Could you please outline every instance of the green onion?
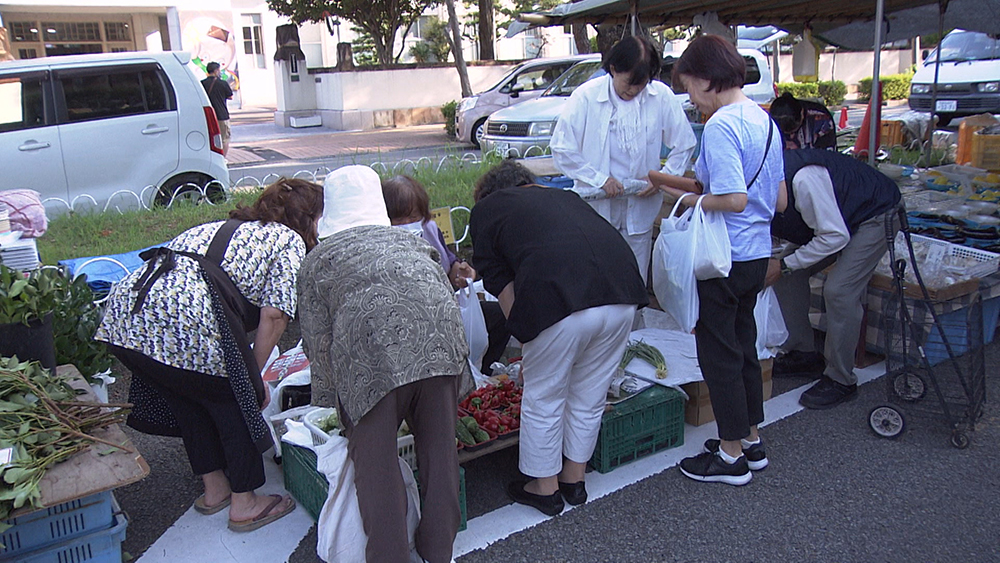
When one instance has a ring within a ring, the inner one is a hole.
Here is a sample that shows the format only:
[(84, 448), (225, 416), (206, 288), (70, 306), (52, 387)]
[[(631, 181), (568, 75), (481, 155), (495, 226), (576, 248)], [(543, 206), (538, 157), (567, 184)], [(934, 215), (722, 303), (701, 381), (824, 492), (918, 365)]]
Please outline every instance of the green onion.
[(627, 347), (621, 363), (620, 368), (624, 369), (632, 359), (637, 358), (646, 362), (656, 369), (656, 378), (663, 379), (667, 377), (668, 373), (666, 362), (664, 357), (658, 349), (640, 340), (640, 341), (631, 342)]

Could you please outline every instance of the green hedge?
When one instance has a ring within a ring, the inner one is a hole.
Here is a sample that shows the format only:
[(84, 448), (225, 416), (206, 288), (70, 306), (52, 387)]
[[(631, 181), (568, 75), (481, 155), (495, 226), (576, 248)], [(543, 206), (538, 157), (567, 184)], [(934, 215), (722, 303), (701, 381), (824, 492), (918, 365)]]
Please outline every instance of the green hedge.
[(841, 105), (846, 97), (847, 89), (843, 81), (835, 80), (833, 81), (820, 81), (818, 86), (819, 96), (824, 99), (825, 105), (832, 106)]
[(446, 134), (450, 137), (454, 137), (456, 134), (456, 125), (455, 118), (459, 102), (455, 100), (452, 100), (442, 105), (440, 109), (441, 109), (444, 119), (444, 126), (446, 130)]
[(819, 97), (819, 90), (818, 83), (803, 83), (794, 82), (790, 83), (779, 83), (776, 85), (780, 96), (785, 93), (789, 93), (796, 98), (814, 98)]
[(822, 98), (825, 105), (830, 106), (838, 105), (842, 103), (846, 94), (846, 86), (843, 82), (839, 81), (823, 81), (811, 83), (779, 83), (776, 85), (778, 89), (779, 95), (787, 92), (797, 98)]
[[(909, 96), (912, 74), (901, 74), (882, 76), (881, 80), (883, 84), (883, 100), (894, 100), (907, 99)], [(872, 88), (872, 78), (864, 78), (859, 83), (859, 99), (863, 101), (870, 100)]]

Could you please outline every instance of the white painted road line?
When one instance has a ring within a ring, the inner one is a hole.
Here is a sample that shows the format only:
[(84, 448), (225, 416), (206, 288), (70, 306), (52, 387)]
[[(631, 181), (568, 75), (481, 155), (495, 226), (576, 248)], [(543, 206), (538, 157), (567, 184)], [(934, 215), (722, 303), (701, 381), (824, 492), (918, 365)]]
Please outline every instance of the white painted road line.
[[(138, 559), (137, 563), (173, 563), (179, 561), (190, 563), (244, 563), (250, 561), (286, 561), (315, 522), (300, 505), (293, 513), (255, 532), (242, 534), (229, 531), (226, 525), (227, 510), (212, 516), (201, 515), (191, 508), (183, 515)], [(714, 423), (696, 427), (685, 425), (685, 444), (621, 466), (606, 474), (592, 472), (587, 475), (588, 501), (603, 497), (675, 466), (684, 458), (700, 452), (704, 441), (717, 436)], [(468, 521), (468, 528), (457, 536), (454, 549), (455, 558), (479, 549), (483, 549), (518, 532), (531, 528), (548, 519), (535, 509), (521, 505), (509, 504)], [(763, 427), (801, 411), (798, 398), (810, 383), (766, 401)], [(267, 484), (259, 491), (263, 494), (287, 493), (282, 487), (282, 476), (279, 468), (266, 457), (265, 464)], [(884, 375), (884, 362), (856, 371), (860, 385)]]

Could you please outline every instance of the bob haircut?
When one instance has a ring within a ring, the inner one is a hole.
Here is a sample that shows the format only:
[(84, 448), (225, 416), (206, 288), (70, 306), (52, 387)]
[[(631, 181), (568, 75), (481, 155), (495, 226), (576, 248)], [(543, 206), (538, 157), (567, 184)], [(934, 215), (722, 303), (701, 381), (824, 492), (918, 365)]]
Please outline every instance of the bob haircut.
[(683, 84), (683, 76), (685, 75), (709, 81), (709, 89), (719, 92), (734, 88), (740, 89), (744, 85), (746, 73), (746, 62), (733, 45), (720, 36), (703, 34), (690, 43), (676, 63), (673, 70), (673, 80), (675, 84), (679, 78)]
[(415, 212), (419, 214), (425, 222), (431, 219), (429, 204), (429, 196), (423, 185), (408, 175), (398, 175), (391, 178), (382, 180), (381, 184), (383, 196), (390, 220), (397, 220), (405, 218)]
[(253, 205), (248, 207), (241, 205), (229, 213), (230, 218), (246, 221), (258, 221), (264, 224), (275, 222), (285, 225), (300, 235), (309, 251), (318, 244), (317, 220), (322, 215), (324, 206), (324, 192), (322, 187), (314, 183), (300, 179), (281, 178), (264, 189)]
[(654, 44), (646, 36), (631, 36), (623, 39), (614, 45), (602, 64), (602, 68), (610, 74), (612, 69), (617, 73), (631, 73), (630, 85), (644, 85), (659, 77), (661, 66), (661, 57)]
[(789, 133), (796, 131), (802, 124), (803, 114), (802, 116), (803, 109), (802, 104), (793, 96), (790, 93), (786, 92), (772, 102), (769, 113), (772, 118), (779, 126), (782, 131)]
[(524, 166), (512, 159), (506, 159), (486, 172), (476, 183), (474, 194), (474, 200), (478, 202), (495, 192), (504, 189), (533, 184), (536, 182), (535, 176)]

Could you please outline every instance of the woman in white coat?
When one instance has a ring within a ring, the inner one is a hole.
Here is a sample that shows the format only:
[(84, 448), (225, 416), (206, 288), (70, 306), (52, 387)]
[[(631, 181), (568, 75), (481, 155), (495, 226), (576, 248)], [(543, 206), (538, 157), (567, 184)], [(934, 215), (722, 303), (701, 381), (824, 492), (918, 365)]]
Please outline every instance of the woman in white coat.
[[(624, 198), (623, 180), (644, 180), (651, 169), (682, 176), (687, 167), (696, 144), (696, 138), (679, 101), (670, 88), (658, 80), (662, 57), (647, 37), (628, 37), (616, 43), (602, 64), (608, 75), (588, 81), (573, 92), (556, 125), (550, 145), (555, 164), (567, 176), (573, 179), (575, 187), (598, 187), (603, 189), (608, 198), (590, 202), (591, 206), (621, 233), (634, 253), (644, 282), (647, 276), (652, 245), (652, 227), (661, 207), (663, 194), (656, 188)], [(670, 148), (666, 164), (660, 167), (661, 146)]]

